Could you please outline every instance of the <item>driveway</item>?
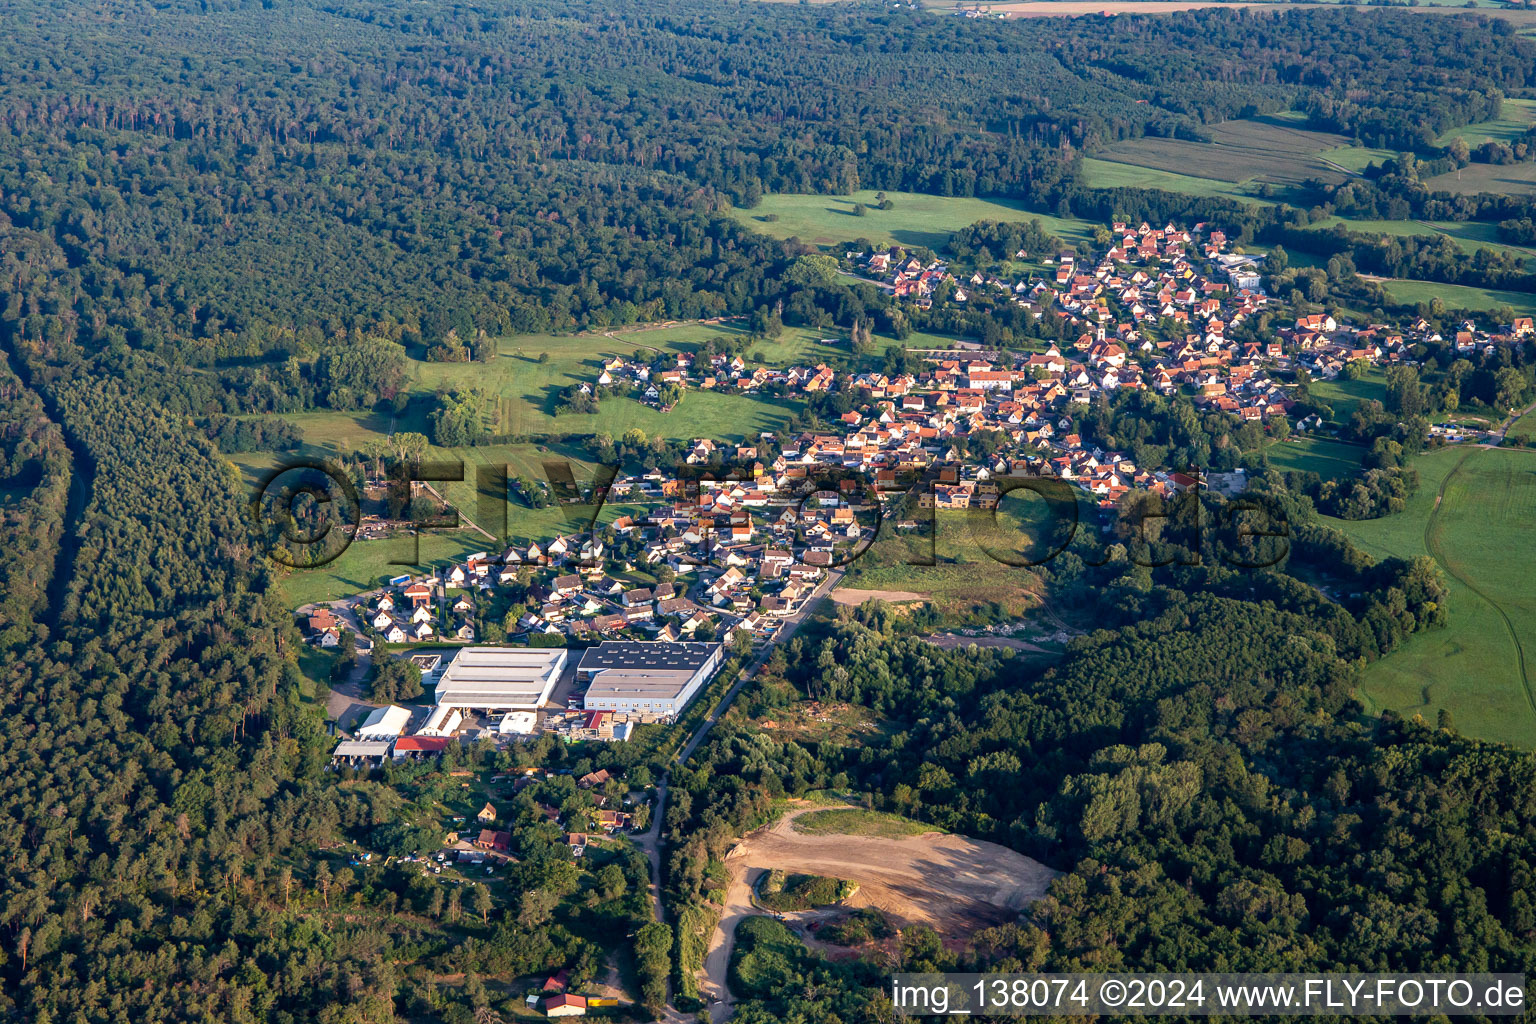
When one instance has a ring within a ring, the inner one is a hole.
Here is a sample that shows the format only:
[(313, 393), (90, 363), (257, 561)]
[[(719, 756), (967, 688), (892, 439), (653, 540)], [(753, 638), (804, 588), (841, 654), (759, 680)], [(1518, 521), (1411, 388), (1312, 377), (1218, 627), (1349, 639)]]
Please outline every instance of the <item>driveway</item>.
[[(365, 699), (365, 684), (372, 667), (372, 654), (359, 651), (347, 679), (331, 683), (326, 703), (328, 716), (337, 722), (340, 729), (350, 732), (353, 727), (372, 710), (383, 705)], [(374, 591), (338, 601), (303, 605), (297, 609), (295, 614), (301, 617), (318, 608), (327, 608), (348, 628), (352, 630), (358, 640), (366, 643), (357, 609), (365, 606), (379, 591)]]

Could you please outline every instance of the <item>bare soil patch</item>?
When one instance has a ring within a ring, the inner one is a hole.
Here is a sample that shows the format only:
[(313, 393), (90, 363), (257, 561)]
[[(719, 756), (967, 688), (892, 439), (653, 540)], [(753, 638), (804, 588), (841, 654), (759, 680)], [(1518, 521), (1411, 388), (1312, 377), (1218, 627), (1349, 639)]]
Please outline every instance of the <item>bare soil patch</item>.
[(928, 595), (909, 591), (893, 590), (880, 590), (845, 588), (838, 588), (832, 592), (831, 597), (834, 602), (841, 605), (858, 606), (869, 600), (881, 600), (891, 603), (898, 603), (928, 600)]
[(1052, 653), (1047, 649), (1027, 641), (1015, 638), (990, 636), (974, 637), (943, 633), (937, 633), (923, 638), (928, 642), (945, 649), (962, 648), (973, 645), (980, 647), (1004, 648), (1033, 653)]
[(755, 910), (751, 904), (751, 880), (767, 869), (835, 877), (856, 883), (860, 887), (842, 906), (875, 908), (900, 928), (920, 924), (932, 927), (949, 945), (958, 946), (975, 930), (1014, 919), (1024, 909), (1043, 896), (1056, 871), (1001, 845), (936, 832), (898, 838), (834, 834), (805, 834), (793, 829), (794, 818), (818, 809), (804, 807), (743, 838), (725, 858), (730, 877), (726, 905), (705, 960), (705, 992), (725, 1003), (730, 998), (724, 984), (737, 923)]

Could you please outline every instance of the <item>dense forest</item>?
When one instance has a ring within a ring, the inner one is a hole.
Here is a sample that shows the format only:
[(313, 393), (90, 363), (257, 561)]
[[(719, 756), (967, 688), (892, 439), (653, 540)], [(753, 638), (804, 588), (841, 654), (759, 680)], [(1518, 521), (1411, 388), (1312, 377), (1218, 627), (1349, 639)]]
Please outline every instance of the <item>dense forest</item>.
[[(730, 314), (911, 329), (874, 289), (807, 273), (800, 248), (749, 232), (727, 214), (769, 191), (880, 188), (1013, 196), (1083, 215), (1231, 220), (1248, 234), (1289, 230), (1293, 216), (1135, 190), (1087, 191), (1076, 179), (1079, 157), (1112, 140), (1150, 134), (1197, 138), (1213, 120), (1292, 107), (1367, 144), (1412, 146), (1490, 113), (1492, 97), (1533, 86), (1533, 46), (1494, 20), (1341, 9), (1195, 11), (1159, 19), (972, 21), (884, 7), (518, 0), (502, 3), (189, 0), (119, 5), (21, 0), (0, 16), (0, 495), (9, 543), (0, 555), (0, 814), (0, 1018), (8, 1021), (465, 1022), (496, 1001), (480, 979), (566, 968), (588, 980), (604, 957), (622, 951), (653, 1014), (670, 974), (683, 999), (724, 842), (765, 815), (770, 797), (839, 780), (880, 805), (1020, 847), (1067, 871), (1033, 921), (978, 937), (969, 962), (988, 965), (1429, 967), (1432, 948), (1459, 965), (1514, 969), (1532, 956), (1532, 760), (1419, 723), (1366, 720), (1347, 695), (1360, 665), (1443, 620), (1445, 593), (1428, 565), (1371, 561), (1313, 523), (1285, 562), (1255, 578), (1206, 569), (1153, 576), (1129, 559), (1068, 550), (1045, 580), (1103, 623), (1054, 667), (924, 646), (881, 608), (848, 613), (784, 647), (747, 699), (759, 710), (810, 693), (861, 703), (897, 725), (871, 743), (808, 749), (727, 726), (674, 776), (666, 923), (651, 922), (643, 857), (578, 868), (529, 796), (510, 808), (517, 863), (501, 900), (332, 852), (349, 840), (408, 855), (426, 842), (406, 810), (441, 797), (459, 764), (660, 772), (663, 746), (654, 737), (589, 753), (546, 742), (507, 756), (474, 749), (372, 778), (327, 771), (323, 712), (225, 452), (295, 446), (292, 431), (245, 425), (238, 413), (399, 409), (409, 354), (429, 360), (484, 359), (491, 336)], [(799, 950), (784, 973), (760, 971), (780, 937), (760, 927), (745, 943), (742, 1020), (862, 1020), (869, 998)], [(1179, 407), (1091, 409), (1087, 430), (1148, 457), (1241, 459), (1252, 445)], [(1339, 286), (1359, 286), (1345, 261), (1428, 269), (1442, 254), (1323, 234)], [(1417, 202), (1434, 216), (1404, 175), (1378, 175), (1338, 203)], [(467, 442), (476, 394), (445, 393), (430, 429)], [(1272, 474), (1263, 484), (1303, 522), (1322, 489)], [(1527, 367), (1468, 364), (1458, 381), (1491, 394)], [(1000, 310), (955, 325), (983, 336), (1026, 330), (1019, 313)], [(978, 230), (961, 237), (975, 255), (1045, 236)], [(913, 935), (903, 962), (950, 965), (955, 955)], [(1153, 554), (1187, 554), (1190, 522), (1175, 517)], [(661, 458), (628, 438), (594, 437), (602, 456)], [(1530, 208), (1465, 199), (1516, 230)], [(584, 799), (556, 781), (533, 795), (562, 807)], [(806, 409), (798, 425), (836, 416), (843, 394)], [(1299, 579), (1336, 576), (1342, 604)], [(1360, 436), (1400, 443), (1366, 415)]]

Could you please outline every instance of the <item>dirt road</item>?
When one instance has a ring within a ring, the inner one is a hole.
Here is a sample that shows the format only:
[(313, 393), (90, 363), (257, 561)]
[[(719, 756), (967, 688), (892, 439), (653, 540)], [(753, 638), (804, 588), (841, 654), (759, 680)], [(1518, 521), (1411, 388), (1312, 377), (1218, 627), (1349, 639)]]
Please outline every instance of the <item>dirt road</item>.
[(961, 940), (975, 929), (1007, 921), (1043, 895), (1057, 872), (1000, 845), (939, 833), (893, 838), (846, 835), (813, 835), (794, 831), (794, 819), (816, 808), (802, 808), (745, 837), (725, 858), (730, 877), (725, 908), (705, 958), (703, 992), (714, 1001), (711, 1017), (718, 1022), (730, 1014), (731, 999), (726, 980), (736, 927), (744, 917), (757, 912), (751, 902), (751, 882), (766, 868), (834, 877), (858, 883), (859, 888), (847, 905), (879, 909), (900, 926), (924, 923), (948, 940)]

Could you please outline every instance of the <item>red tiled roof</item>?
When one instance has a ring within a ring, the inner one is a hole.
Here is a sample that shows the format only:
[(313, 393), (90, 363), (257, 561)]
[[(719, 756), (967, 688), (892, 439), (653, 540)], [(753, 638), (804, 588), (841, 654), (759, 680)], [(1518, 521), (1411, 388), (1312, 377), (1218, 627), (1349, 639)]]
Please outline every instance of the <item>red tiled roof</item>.
[(451, 737), (424, 737), (415, 736), (398, 738), (395, 742), (394, 751), (402, 753), (436, 753), (446, 749)]

